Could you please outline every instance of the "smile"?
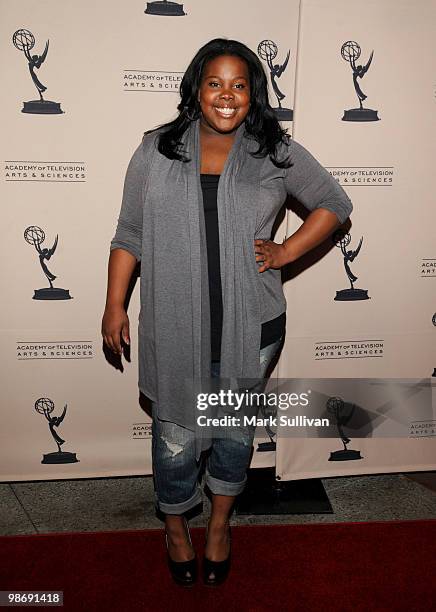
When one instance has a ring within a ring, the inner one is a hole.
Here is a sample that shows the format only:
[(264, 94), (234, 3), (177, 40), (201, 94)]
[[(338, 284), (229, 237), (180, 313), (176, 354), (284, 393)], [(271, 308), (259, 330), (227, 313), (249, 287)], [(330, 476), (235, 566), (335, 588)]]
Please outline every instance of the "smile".
[(215, 111), (221, 116), (226, 118), (230, 118), (234, 116), (236, 114), (237, 110), (236, 108), (224, 107), (218, 107), (214, 106)]

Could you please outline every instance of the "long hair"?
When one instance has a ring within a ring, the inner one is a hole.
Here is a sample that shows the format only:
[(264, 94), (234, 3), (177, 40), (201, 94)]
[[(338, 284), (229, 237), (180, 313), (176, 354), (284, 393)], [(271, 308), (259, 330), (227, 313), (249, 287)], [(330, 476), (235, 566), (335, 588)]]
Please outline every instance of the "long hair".
[(250, 107), (245, 120), (245, 131), (257, 141), (259, 148), (252, 155), (256, 157), (264, 157), (268, 155), (273, 163), (280, 168), (286, 168), (290, 166), (289, 158), (278, 160), (276, 155), (278, 146), (290, 138), (286, 131), (282, 129), (268, 101), (268, 92), (267, 79), (261, 63), (256, 54), (241, 42), (229, 39), (217, 38), (208, 42), (198, 50), (185, 72), (180, 85), (181, 100), (177, 107), (179, 114), (175, 119), (156, 128), (161, 130), (158, 140), (158, 151), (168, 158), (186, 162), (190, 161), (183, 150), (182, 145), (182, 137), (192, 121), (197, 120), (201, 114), (200, 105), (198, 101), (198, 92), (206, 63), (211, 60), (221, 55), (229, 55), (236, 56), (245, 61), (248, 69), (250, 88)]

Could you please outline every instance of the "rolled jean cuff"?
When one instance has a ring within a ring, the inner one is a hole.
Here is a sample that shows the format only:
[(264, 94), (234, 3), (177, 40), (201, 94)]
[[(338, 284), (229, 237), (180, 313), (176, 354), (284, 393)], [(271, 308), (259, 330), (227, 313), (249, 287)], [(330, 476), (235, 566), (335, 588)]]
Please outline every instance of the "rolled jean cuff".
[(205, 481), (210, 490), (214, 494), (232, 496), (236, 496), (240, 494), (244, 489), (247, 481), (247, 475), (245, 475), (244, 480), (239, 482), (230, 482), (221, 480), (213, 477), (206, 468), (205, 477)]
[(177, 515), (182, 514), (201, 503), (202, 499), (201, 489), (198, 485), (193, 495), (187, 500), (183, 502), (177, 503), (169, 503), (163, 502), (158, 499), (156, 501), (157, 506), (163, 513), (168, 514), (173, 514)]

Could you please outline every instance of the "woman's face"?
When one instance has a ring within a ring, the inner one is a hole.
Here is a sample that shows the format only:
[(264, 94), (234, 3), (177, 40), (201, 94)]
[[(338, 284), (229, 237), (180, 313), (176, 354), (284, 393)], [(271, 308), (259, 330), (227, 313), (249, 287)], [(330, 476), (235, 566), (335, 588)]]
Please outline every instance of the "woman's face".
[(198, 95), (202, 114), (201, 121), (204, 128), (222, 134), (227, 134), (236, 130), (245, 119), (249, 111), (250, 99), (250, 87), (248, 69), (246, 62), (237, 56), (222, 55), (211, 60), (205, 65)]

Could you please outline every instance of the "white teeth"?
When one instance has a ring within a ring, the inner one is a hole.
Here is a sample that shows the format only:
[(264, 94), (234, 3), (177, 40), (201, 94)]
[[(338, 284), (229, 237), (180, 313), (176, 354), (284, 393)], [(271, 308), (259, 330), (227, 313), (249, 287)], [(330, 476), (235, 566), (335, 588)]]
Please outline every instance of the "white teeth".
[(236, 111), (236, 109), (227, 107), (215, 107), (218, 113), (228, 116), (229, 116), (233, 115)]

